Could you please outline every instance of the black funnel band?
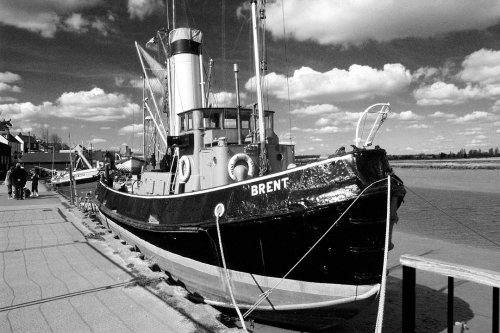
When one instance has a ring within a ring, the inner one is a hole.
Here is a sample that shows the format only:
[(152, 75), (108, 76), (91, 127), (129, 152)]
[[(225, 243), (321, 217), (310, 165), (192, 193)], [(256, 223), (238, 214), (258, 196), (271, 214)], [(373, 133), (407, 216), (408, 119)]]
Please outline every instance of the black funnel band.
[(192, 54), (199, 55), (201, 50), (201, 44), (197, 42), (187, 39), (179, 39), (172, 43), (171, 44), (171, 55), (186, 53), (188, 53)]

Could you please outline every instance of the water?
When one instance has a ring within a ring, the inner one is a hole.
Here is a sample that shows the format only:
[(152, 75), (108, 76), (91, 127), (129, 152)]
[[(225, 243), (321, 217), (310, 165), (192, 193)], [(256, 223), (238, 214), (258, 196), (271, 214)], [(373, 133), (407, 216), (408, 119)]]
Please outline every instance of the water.
[[(84, 198), (87, 194), (88, 192), (92, 192), (92, 195), (93, 194), (97, 186), (97, 182), (90, 182), (92, 183), (78, 184), (77, 183), (76, 187), (77, 196)], [(64, 196), (68, 198), (70, 197), (70, 187), (68, 186), (61, 186), (57, 188), (57, 192)]]
[(457, 243), (495, 250), (500, 250), (500, 172), (496, 170), (446, 170), (424, 169), (395, 169), (396, 173), (401, 177), (407, 186), (407, 194), (405, 200), (399, 211), (400, 222), (396, 225), (396, 230), (449, 241)]

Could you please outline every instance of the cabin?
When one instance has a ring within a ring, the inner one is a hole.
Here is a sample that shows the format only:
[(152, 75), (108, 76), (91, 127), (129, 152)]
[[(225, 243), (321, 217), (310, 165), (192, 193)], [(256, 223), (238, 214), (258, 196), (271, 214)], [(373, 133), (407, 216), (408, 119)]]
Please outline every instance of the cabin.
[[(141, 190), (142, 194), (161, 195), (194, 191), (231, 184), (258, 176), (261, 168), (266, 168), (267, 174), (282, 171), (295, 166), (294, 161), (294, 146), (289, 144), (280, 144), (278, 136), (274, 133), (274, 111), (265, 111), (265, 134), (267, 146), (267, 165), (259, 165), (259, 157), (261, 153), (259, 143), (258, 116), (255, 110), (244, 108), (197, 108), (178, 113), (179, 136), (168, 136), (168, 145), (178, 151), (179, 156), (169, 155), (164, 156), (171, 160), (165, 164), (171, 169), (160, 169), (143, 175), (142, 181), (144, 185)], [(178, 179), (175, 178), (175, 167), (179, 168)], [(170, 172), (171, 176), (166, 178), (161, 172)]]

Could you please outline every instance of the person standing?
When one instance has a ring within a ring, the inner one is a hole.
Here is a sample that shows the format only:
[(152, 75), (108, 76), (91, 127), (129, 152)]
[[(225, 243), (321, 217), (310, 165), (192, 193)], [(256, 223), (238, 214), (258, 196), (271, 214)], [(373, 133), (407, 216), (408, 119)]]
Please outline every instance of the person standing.
[(26, 183), (26, 172), (24, 168), (21, 168), (21, 164), (17, 162), (15, 169), (13, 170), (11, 175), (15, 192), (15, 198), (18, 200), (23, 200), (24, 198), (24, 187)]
[(40, 178), (38, 174), (38, 170), (35, 170), (35, 171), (31, 178), (32, 183), (31, 194), (34, 198), (36, 195), (36, 197), (40, 196), (38, 194), (38, 184), (39, 178)]
[(13, 166), (8, 169), (6, 174), (5, 183), (7, 187), (8, 191), (8, 199), (13, 199), (12, 186), (13, 188), (12, 176), (12, 172), (14, 169), (14, 167)]

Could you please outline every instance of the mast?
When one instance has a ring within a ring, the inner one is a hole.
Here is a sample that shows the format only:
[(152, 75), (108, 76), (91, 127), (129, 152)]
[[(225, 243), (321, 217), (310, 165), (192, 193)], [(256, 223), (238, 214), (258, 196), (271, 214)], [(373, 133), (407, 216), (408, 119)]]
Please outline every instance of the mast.
[(144, 76), (143, 77), (143, 81), (142, 100), (142, 111), (143, 135), (143, 157), (145, 161), (146, 159), (146, 144), (147, 146), (146, 137), (146, 121), (145, 119), (146, 115), (145, 102), (146, 104), (145, 95), (145, 88), (146, 90), (145, 84), (146, 84), (145, 80), (146, 80)]
[(259, 124), (259, 140), (263, 148), (265, 144), (265, 128), (264, 115), (263, 100), (261, 82), (260, 64), (259, 47), (258, 33), (257, 18), (257, 0), (251, 0), (252, 16), (253, 43), (254, 49), (254, 60), (257, 94), (257, 100)]

